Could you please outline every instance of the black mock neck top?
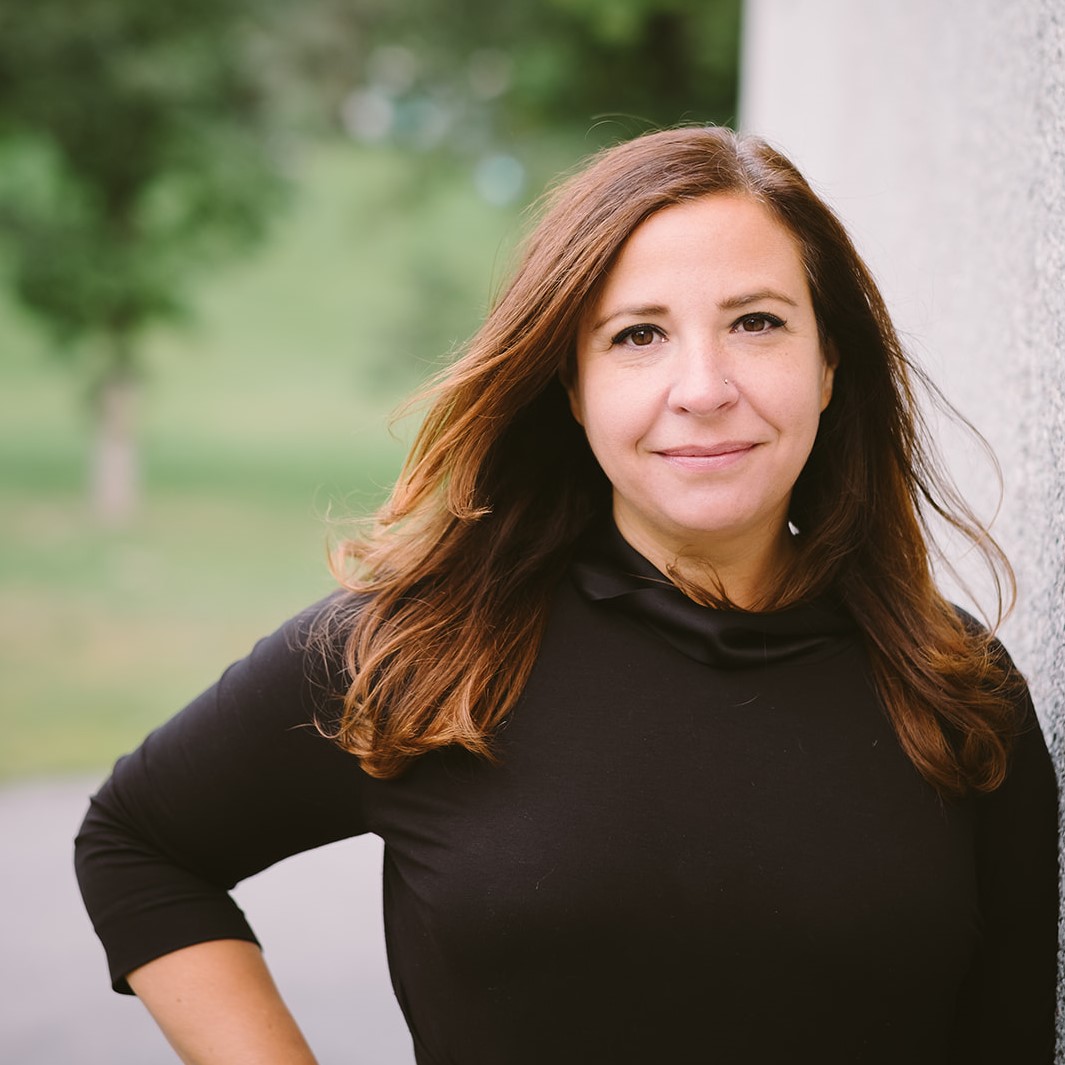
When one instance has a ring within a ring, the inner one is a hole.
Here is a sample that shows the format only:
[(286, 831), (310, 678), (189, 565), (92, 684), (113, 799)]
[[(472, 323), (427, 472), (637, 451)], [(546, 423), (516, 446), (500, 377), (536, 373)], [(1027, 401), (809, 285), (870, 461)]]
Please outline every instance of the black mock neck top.
[(643, 556), (633, 549), (611, 523), (589, 534), (572, 567), (572, 580), (587, 599), (622, 613), (666, 641), (686, 656), (720, 669), (756, 667), (802, 657), (831, 646), (836, 638), (856, 635), (855, 623), (841, 606), (826, 595), (816, 602), (776, 612), (761, 613), (708, 609), (691, 600)]
[(1057, 906), (1056, 781), (1029, 703), (1007, 783), (992, 795), (945, 805), (903, 755), (874, 691), (860, 634), (844, 610), (826, 601), (766, 615), (712, 610), (693, 604), (612, 532), (583, 552), (557, 590), (539, 657), (524, 693), (498, 735), (498, 766), (453, 748), (423, 756), (398, 780), (377, 781), (307, 725), (316, 714), (334, 714), (343, 677), (321, 677), (319, 658), (304, 649), (314, 609), (286, 624), (117, 766), (91, 806), (77, 844), (82, 890), (121, 991), (126, 972), (165, 952), (207, 939), (254, 936), (226, 892), (235, 882), (295, 852), (370, 830), (384, 838), (385, 930), (394, 988), (411, 1030), (419, 1065), (687, 1065), (775, 1065), (787, 1061), (845, 1065), (1049, 1064), (1053, 1051)]

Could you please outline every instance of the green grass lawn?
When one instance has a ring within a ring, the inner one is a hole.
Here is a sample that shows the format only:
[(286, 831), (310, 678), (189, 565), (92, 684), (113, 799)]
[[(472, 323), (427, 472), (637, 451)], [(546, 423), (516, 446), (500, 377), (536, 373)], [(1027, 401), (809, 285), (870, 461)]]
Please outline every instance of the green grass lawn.
[(144, 474), (143, 508), (129, 527), (115, 533), (94, 524), (85, 499), (84, 472), (88, 425), (77, 371), (57, 360), (15, 307), (0, 302), (0, 724), (0, 776), (103, 767), (209, 683), (259, 636), (333, 587), (325, 562), (326, 513), (356, 515), (380, 499), (401, 461), (410, 425), (391, 437), (386, 418), (400, 396), (474, 328), (506, 269), (517, 213), (480, 202), (462, 164), (433, 164), (339, 144), (306, 157), (300, 175), (301, 196), (277, 223), (270, 243), (253, 259), (199, 279), (195, 325), (148, 338), (141, 416)]

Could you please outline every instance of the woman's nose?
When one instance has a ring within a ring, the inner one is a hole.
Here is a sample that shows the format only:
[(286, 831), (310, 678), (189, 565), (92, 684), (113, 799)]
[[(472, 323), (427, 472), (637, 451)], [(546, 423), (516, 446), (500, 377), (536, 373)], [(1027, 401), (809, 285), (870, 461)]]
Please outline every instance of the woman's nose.
[(675, 410), (697, 415), (711, 414), (735, 401), (738, 394), (736, 384), (730, 375), (728, 361), (722, 359), (719, 352), (709, 345), (701, 345), (690, 350), (678, 351), (673, 361), (673, 374), (670, 390), (670, 406)]

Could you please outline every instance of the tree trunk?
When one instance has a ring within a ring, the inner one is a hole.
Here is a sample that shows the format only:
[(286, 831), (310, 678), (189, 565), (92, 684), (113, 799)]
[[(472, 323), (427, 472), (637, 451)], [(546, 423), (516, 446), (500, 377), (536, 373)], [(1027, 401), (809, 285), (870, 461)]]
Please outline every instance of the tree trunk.
[(99, 383), (94, 399), (94, 429), (90, 473), (90, 494), (93, 511), (98, 520), (109, 526), (125, 525), (136, 511), (139, 499), (139, 467), (135, 428), (135, 419), (139, 388), (135, 377), (124, 367), (112, 367)]

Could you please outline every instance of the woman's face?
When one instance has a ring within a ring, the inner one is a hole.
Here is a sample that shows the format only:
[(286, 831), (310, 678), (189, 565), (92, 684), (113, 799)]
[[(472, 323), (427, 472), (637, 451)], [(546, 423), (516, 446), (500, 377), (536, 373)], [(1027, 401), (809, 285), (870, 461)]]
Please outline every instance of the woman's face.
[(823, 352), (799, 249), (792, 235), (753, 199), (733, 194), (717, 194), (655, 213), (632, 233), (608, 276), (597, 301), (585, 312), (578, 332), (576, 376), (569, 387), (570, 405), (613, 489), (615, 522), (626, 539), (661, 568), (681, 554), (695, 554), (713, 561), (781, 549), (792, 489), (811, 451), (821, 413), (831, 398), (833, 369)]

